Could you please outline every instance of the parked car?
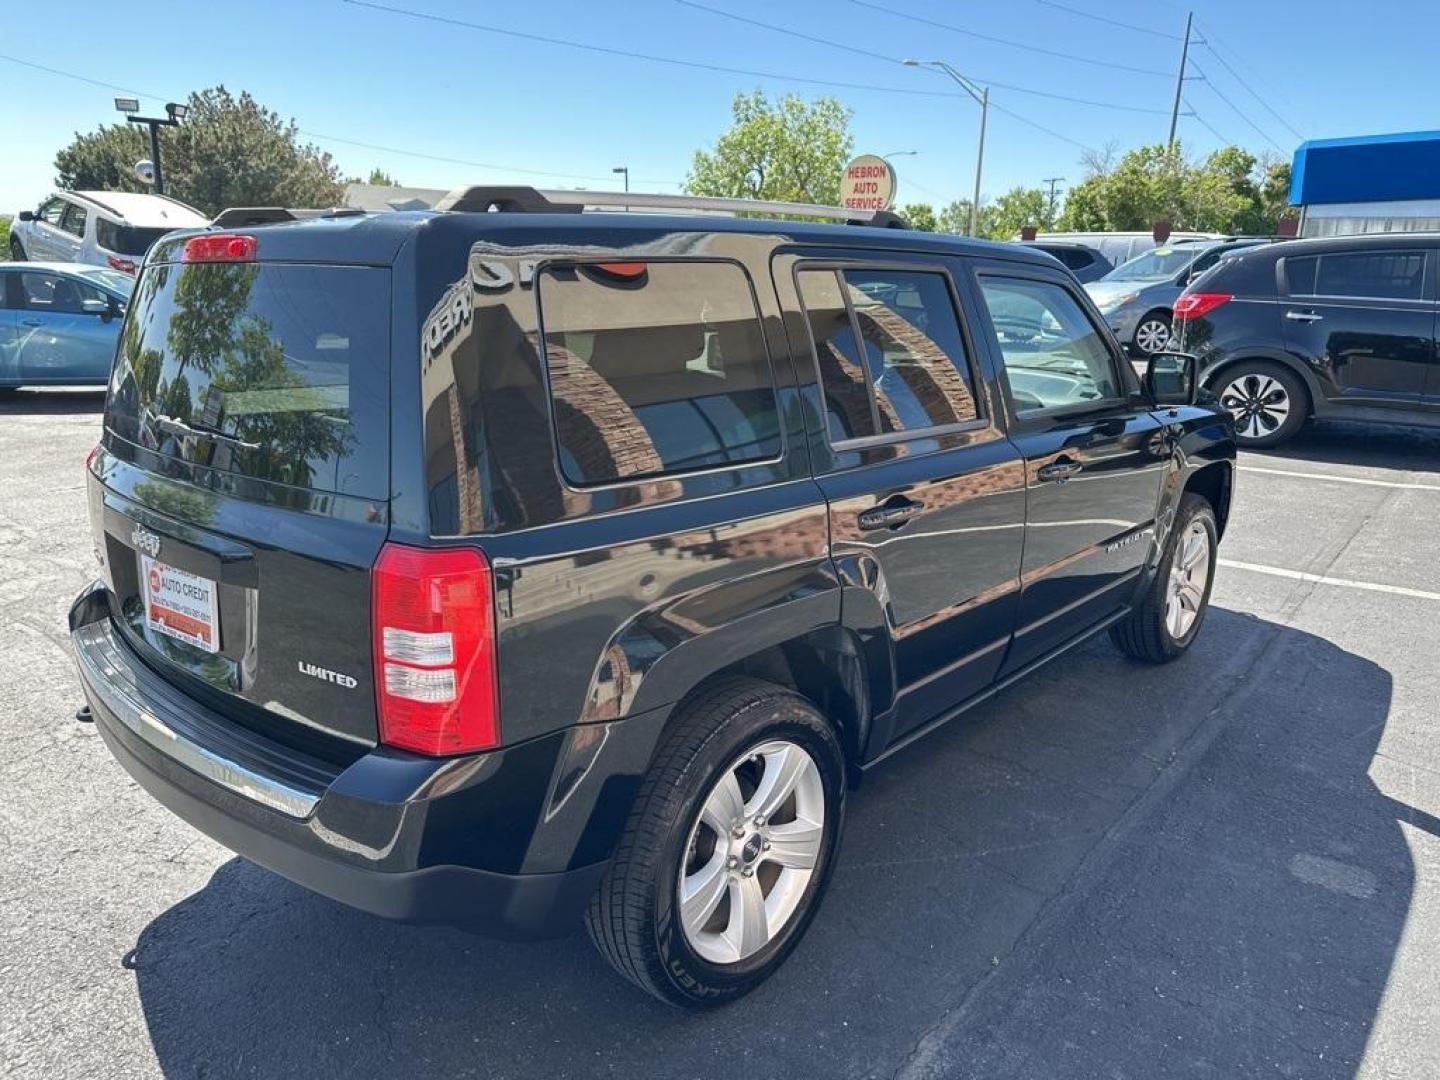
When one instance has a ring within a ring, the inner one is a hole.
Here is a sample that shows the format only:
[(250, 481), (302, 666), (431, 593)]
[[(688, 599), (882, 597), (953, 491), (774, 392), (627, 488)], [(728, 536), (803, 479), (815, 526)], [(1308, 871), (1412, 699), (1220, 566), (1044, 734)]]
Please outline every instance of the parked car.
[(1087, 290), (1116, 336), (1133, 355), (1144, 357), (1171, 348), (1174, 304), (1187, 283), (1213, 266), (1232, 251), (1268, 242), (1260, 238), (1237, 238), (1223, 241), (1183, 241), (1157, 248), (1120, 266), (1099, 280), (1086, 285)]
[(1114, 269), (1113, 264), (1098, 248), (1077, 242), (1038, 240), (1021, 242), (1027, 246), (1043, 251), (1055, 257), (1082, 283), (1097, 280)]
[(51, 195), (34, 211), (21, 211), (12, 225), (9, 242), (11, 259), (86, 263), (134, 274), (149, 247), (160, 237), (174, 230), (207, 226), (209, 219), (190, 206), (165, 196), (138, 193), (93, 191), (81, 192), (60, 191)]
[(68, 263), (0, 262), (0, 388), (45, 384), (102, 385), (109, 379), (121, 325), (135, 279), (121, 272), (85, 264)]
[(1309, 417), (1440, 427), (1440, 366), (1436, 362), (1437, 271), (1440, 267), (1440, 234), (1407, 233), (1311, 239), (1279, 243), (1229, 257), (1186, 289), (1175, 307), (1180, 346), (1199, 356), (1203, 380), (1235, 418), (1237, 440), (1242, 446), (1274, 447), (1294, 436)]
[[(1085, 232), (1047, 233), (1037, 236), (1036, 243), (1080, 243), (1097, 249), (1111, 262), (1112, 266), (1118, 266), (1158, 246), (1153, 232), (1138, 232)], [(1221, 239), (1220, 234), (1181, 231), (1170, 233), (1165, 243), (1174, 243), (1185, 240)]]
[(1157, 663), (1184, 654), (1200, 631), (1229, 508), (1234, 447), (1224, 413), (1195, 404), (1191, 357), (1158, 357), (1142, 385), (1074, 279), (1050, 258), (1020, 247), (869, 227), (715, 216), (728, 200), (668, 199), (670, 213), (527, 213), (644, 196), (480, 188), (451, 193), (439, 211), (319, 217), (294, 225), (283, 210), (220, 215), (218, 229), (160, 239), (140, 276), (86, 482), (101, 577), (75, 600), (69, 623), (85, 694), (103, 739), (123, 766), (163, 804), (239, 853), (325, 895), (390, 918), (451, 922), (515, 936), (558, 932), (581, 920), (616, 971), (659, 998), (683, 1005), (719, 1004), (748, 991), (786, 959), (814, 915), (835, 862), (848, 786), (892, 753), (1102, 629), (1129, 655)]

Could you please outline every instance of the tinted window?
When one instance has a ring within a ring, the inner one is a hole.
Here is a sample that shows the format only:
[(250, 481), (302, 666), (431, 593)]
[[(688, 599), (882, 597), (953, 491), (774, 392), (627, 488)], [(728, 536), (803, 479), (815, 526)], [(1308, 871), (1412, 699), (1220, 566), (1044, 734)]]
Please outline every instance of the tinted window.
[(589, 484), (768, 459), (778, 455), (781, 447), (775, 387), (749, 277), (737, 266), (726, 263), (680, 262), (606, 264), (546, 270), (540, 277), (539, 290), (549, 376), (562, 471), (575, 484)]
[(85, 209), (75, 204), (70, 204), (66, 209), (61, 222), (61, 229), (77, 237), (84, 237), (87, 214)]
[(1314, 295), (1318, 260), (1315, 256), (1304, 258), (1285, 258), (1284, 267), (1288, 293), (1295, 295)]
[(1020, 415), (1042, 409), (1082, 405), (1088, 402), (1121, 397), (1107, 344), (1070, 293), (1058, 285), (1038, 281), (985, 276), (981, 286), (1000, 347), (1016, 413)]
[(1423, 295), (1425, 256), (1423, 252), (1386, 252), (1327, 254), (1320, 256), (1314, 287), (1314, 295), (1398, 299), (1421, 299)]
[(974, 420), (977, 412), (963, 340), (946, 279), (938, 273), (881, 270), (845, 270), (842, 275), (863, 343), (867, 372), (876, 403), (881, 433), (921, 430)]
[(1093, 253), (1083, 249), (1071, 248), (1062, 248), (1052, 253), (1057, 255), (1067, 268), (1074, 270), (1082, 269), (1089, 266), (1095, 261)]
[(806, 312), (818, 364), (827, 417), (827, 427), (832, 443), (879, 434), (878, 414), (873, 404), (864, 367), (854, 334), (854, 327), (837, 270), (805, 270), (798, 275), (803, 305)]
[(102, 248), (117, 254), (135, 257), (143, 256), (155, 241), (172, 230), (164, 228), (143, 228), (118, 224), (101, 218), (97, 220), (96, 238), (97, 244)]
[[(388, 443), (389, 271), (378, 268), (255, 264), (160, 264), (146, 269), (132, 299), (137, 308), (126, 322), (106, 417), (107, 425), (121, 438), (164, 455), (273, 482), (378, 498), (388, 498)], [(160, 418), (227, 436), (225, 440), (206, 440)]]
[(31, 272), (19, 274), (21, 305), (28, 310), (56, 314), (86, 314), (84, 303), (88, 300), (108, 306), (108, 298), (98, 289), (61, 275)]

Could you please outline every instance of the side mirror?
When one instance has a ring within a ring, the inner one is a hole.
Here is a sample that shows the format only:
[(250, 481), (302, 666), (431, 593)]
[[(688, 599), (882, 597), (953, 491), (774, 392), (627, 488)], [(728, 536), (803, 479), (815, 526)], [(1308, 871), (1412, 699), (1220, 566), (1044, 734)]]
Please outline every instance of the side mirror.
[(34, 211), (27, 210), (23, 210), (18, 213), (18, 219), (22, 222), (30, 222), (35, 220), (36, 216)]
[(107, 300), (96, 298), (84, 298), (81, 302), (83, 313), (97, 315), (106, 320), (112, 315), (111, 305)]
[(1192, 354), (1173, 352), (1160, 352), (1149, 356), (1143, 382), (1144, 390), (1150, 402), (1157, 407), (1170, 407), (1194, 404), (1198, 395), (1198, 359)]

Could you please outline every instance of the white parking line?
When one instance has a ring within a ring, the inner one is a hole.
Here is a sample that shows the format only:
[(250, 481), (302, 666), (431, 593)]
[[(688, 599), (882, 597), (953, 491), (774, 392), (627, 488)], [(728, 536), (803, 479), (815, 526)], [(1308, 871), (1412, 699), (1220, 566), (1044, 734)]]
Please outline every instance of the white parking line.
[(1237, 468), (1242, 472), (1290, 477), (1391, 488), (1422, 490), (1440, 493), (1440, 484), (1432, 484), (1390, 481), (1313, 472), (1264, 468), (1241, 465)]
[(1306, 582), (1336, 586), (1403, 596), (1440, 602), (1440, 593), (1386, 584), (1320, 575), (1278, 567), (1220, 558), (1218, 564), (1224, 567)]

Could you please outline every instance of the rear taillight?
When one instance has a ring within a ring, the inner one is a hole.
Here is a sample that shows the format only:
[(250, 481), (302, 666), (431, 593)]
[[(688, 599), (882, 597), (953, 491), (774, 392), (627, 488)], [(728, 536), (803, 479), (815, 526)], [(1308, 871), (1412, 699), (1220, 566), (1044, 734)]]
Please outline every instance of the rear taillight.
[(257, 251), (256, 237), (246, 235), (219, 233), (211, 233), (193, 236), (186, 241), (182, 250), (181, 263), (253, 262)]
[(491, 573), (484, 556), (474, 548), (424, 549), (386, 543), (372, 572), (374, 653), (381, 743), (432, 755), (456, 754), (493, 748), (500, 740), (497, 696)]
[(1185, 294), (1178, 298), (1174, 306), (1174, 314), (1177, 319), (1185, 320), (1199, 318), (1211, 312), (1233, 298), (1233, 294), (1209, 293), (1197, 293)]
[(85, 469), (87, 473), (93, 473), (95, 460), (101, 450), (101, 446), (97, 443), (88, 453), (85, 459)]
[(121, 272), (133, 275), (136, 271), (137, 267), (136, 263), (130, 260), (121, 258), (114, 255), (108, 255), (107, 260), (108, 264), (111, 268)]

